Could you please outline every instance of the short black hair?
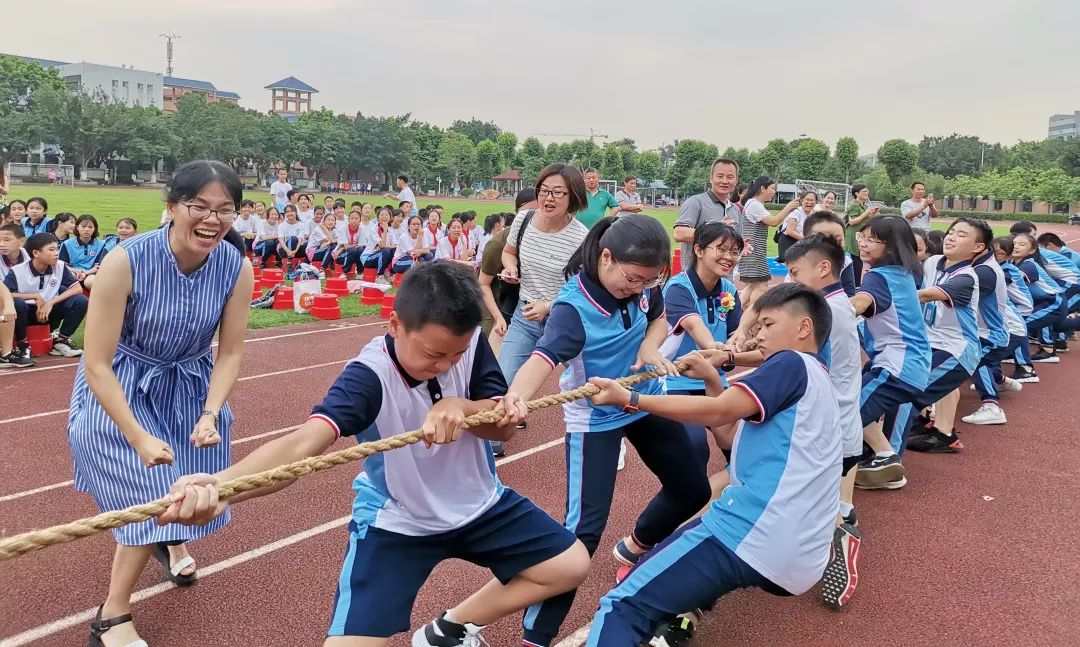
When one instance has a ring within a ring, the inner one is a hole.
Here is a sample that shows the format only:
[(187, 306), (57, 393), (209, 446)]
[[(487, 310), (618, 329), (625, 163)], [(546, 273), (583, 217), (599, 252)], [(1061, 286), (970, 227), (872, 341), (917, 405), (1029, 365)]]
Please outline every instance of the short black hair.
[(406, 203), (412, 205), (413, 203), (407, 200), (404, 200), (399, 202), (398, 207), (399, 208), (403, 207)]
[(399, 175), (398, 174), (397, 179), (402, 181), (406, 183), (407, 185), (409, 182), (409, 178), (405, 175)]
[(999, 247), (1008, 255), (1011, 256), (1013, 252), (1014, 248), (1013, 238), (1010, 235), (993, 238), (992, 245), (995, 250)]
[(520, 190), (515, 197), (515, 212), (520, 211), (525, 204), (536, 200), (536, 190), (532, 187), (527, 187)]
[(313, 213), (317, 213), (321, 212), (325, 214), (326, 210), (324, 206), (322, 205), (318, 205), (313, 208)]
[(1037, 230), (1036, 225), (1029, 221), (1020, 221), (1013, 224), (1010, 228), (1010, 232), (1012, 235), (1021, 234), (1034, 234)]
[(482, 297), (475, 273), (464, 265), (450, 261), (436, 261), (415, 265), (405, 274), (394, 301), (394, 310), (406, 331), (416, 331), (428, 324), (443, 326), (453, 334), (460, 336), (475, 330), (482, 322)]
[[(364, 203), (360, 201), (353, 201), (350, 206), (360, 206), (362, 207)], [(330, 198), (330, 196), (326, 197), (329, 198)]]
[(803, 228), (804, 233), (809, 233), (813, 231), (814, 227), (820, 223), (829, 222), (839, 225), (842, 229), (844, 226), (844, 221), (840, 216), (831, 211), (823, 209), (814, 213), (807, 217), (804, 223)]
[(291, 200), (293, 196), (298, 194), (299, 192), (298, 191), (294, 189), (290, 189), (286, 194), (287, 198)]
[(1066, 246), (1063, 240), (1056, 234), (1049, 232), (1038, 235), (1037, 241), (1039, 245), (1045, 245), (1050, 244), (1059, 247), (1064, 247)]
[(29, 256), (33, 258), (35, 252), (39, 251), (51, 244), (60, 244), (57, 238), (54, 234), (46, 232), (42, 232), (31, 235), (23, 246)]
[(827, 237), (823, 234), (814, 234), (805, 237), (794, 244), (785, 253), (783, 259), (785, 263), (793, 262), (809, 254), (817, 255), (830, 263), (831, 274), (838, 279), (844, 266), (845, 260), (844, 251), (831, 237)]
[(867, 188), (866, 184), (856, 184), (851, 187), (851, 194), (853, 197), (857, 197), (858, 193)]
[(250, 207), (254, 208), (254, 203), (252, 200), (248, 199), (244, 199), (241, 203), (241, 207)]
[(975, 230), (977, 234), (977, 242), (983, 244), (985, 249), (992, 249), (992, 241), (994, 237), (993, 231), (991, 227), (985, 220), (966, 217), (960, 217), (953, 221), (946, 231), (946, 234), (954, 228), (959, 223), (965, 224)]
[(213, 183), (218, 183), (223, 187), (235, 206), (242, 204), (243, 185), (239, 177), (233, 169), (221, 162), (210, 160), (196, 160), (184, 164), (175, 171), (166, 190), (166, 202), (173, 205), (194, 199), (205, 187)]
[(921, 181), (915, 181), (909, 186), (910, 190), (914, 190), (915, 186), (921, 185), (925, 187), (925, 183)]
[(828, 337), (832, 322), (831, 308), (823, 297), (816, 291), (806, 286), (793, 282), (780, 284), (771, 288), (756, 300), (753, 307), (758, 313), (771, 309), (796, 307), (804, 314), (810, 317), (814, 327), (814, 338), (817, 347), (822, 347)]
[(25, 231), (21, 224), (17, 223), (11, 223), (0, 226), (0, 232), (6, 231), (12, 233), (17, 238), (26, 238)]

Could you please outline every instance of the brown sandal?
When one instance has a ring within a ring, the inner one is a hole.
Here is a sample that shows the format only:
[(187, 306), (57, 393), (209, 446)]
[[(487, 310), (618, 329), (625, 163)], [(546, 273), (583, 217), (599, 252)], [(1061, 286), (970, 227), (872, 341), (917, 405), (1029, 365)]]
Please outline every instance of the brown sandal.
[[(102, 619), (103, 604), (97, 609), (96, 619), (90, 624), (89, 647), (105, 647), (104, 643), (101, 637), (105, 633), (111, 628), (115, 626), (127, 623), (132, 622), (132, 616), (130, 613), (107, 619)], [(147, 643), (143, 640), (139, 639), (126, 645), (125, 647), (149, 647)]]

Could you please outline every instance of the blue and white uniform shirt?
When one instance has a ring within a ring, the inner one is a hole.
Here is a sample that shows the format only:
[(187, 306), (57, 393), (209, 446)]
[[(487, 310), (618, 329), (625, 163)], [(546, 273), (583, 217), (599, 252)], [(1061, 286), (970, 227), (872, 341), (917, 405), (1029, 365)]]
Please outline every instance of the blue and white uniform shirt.
[(981, 347), (976, 313), (979, 301), (978, 280), (970, 261), (964, 261), (946, 268), (946, 258), (940, 254), (928, 258), (924, 263), (924, 289), (935, 288), (945, 295), (947, 301), (928, 301), (924, 306), (927, 335), (932, 348), (948, 352), (970, 373), (974, 372), (981, 360)]
[(861, 455), (863, 448), (863, 429), (861, 421), (860, 406), (862, 383), (862, 351), (858, 332), (857, 319), (853, 307), (842, 283), (835, 283), (822, 290), (822, 295), (830, 307), (832, 316), (831, 329), (822, 347), (820, 355), (835, 389), (840, 413), (839, 422), (845, 457)]
[(872, 305), (864, 312), (864, 345), (874, 367), (883, 369), (896, 378), (917, 389), (925, 389), (929, 375), (931, 354), (921, 307), (913, 277), (904, 267), (888, 265), (874, 268), (867, 272), (857, 293), (864, 293), (872, 299)]
[[(665, 315), (661, 291), (657, 288), (647, 289), (632, 299), (618, 300), (580, 271), (566, 283), (555, 298), (544, 332), (533, 353), (553, 366), (560, 363), (567, 367), (560, 380), (560, 388), (565, 391), (581, 387), (592, 377), (618, 378), (627, 375), (635, 362), (649, 323)], [(621, 406), (595, 406), (590, 399), (584, 398), (563, 405), (567, 432), (608, 431), (618, 429), (647, 414), (640, 412), (631, 414), (623, 412)], [(654, 379), (635, 385), (635, 390), (648, 395), (660, 394), (662, 390), (658, 380)]]
[[(659, 349), (665, 357), (674, 360), (700, 348), (682, 326), (688, 317), (698, 317), (708, 329), (714, 341), (725, 342), (729, 336), (738, 326), (741, 318), (742, 310), (736, 287), (729, 279), (721, 277), (712, 291), (706, 289), (693, 267), (671, 278), (663, 289), (663, 294), (667, 320), (669, 325), (669, 335)], [(681, 376), (663, 378), (665, 390), (701, 390), (705, 389), (703, 381)]]
[(978, 282), (978, 300), (977, 318), (980, 338), (991, 348), (1004, 348), (1008, 346), (1010, 333), (1010, 318), (1008, 298), (1003, 270), (991, 251), (985, 253), (982, 258), (976, 260), (973, 266)]
[(827, 562), (838, 510), (842, 458), (839, 408), (833, 385), (826, 370), (815, 356), (785, 349), (770, 356), (755, 372), (732, 386), (746, 391), (758, 405), (758, 412), (741, 423), (733, 441), (731, 462), (728, 467), (730, 482), (703, 517), (702, 523), (725, 545), (759, 573), (792, 594), (801, 594), (818, 583)]
[(72, 269), (89, 270), (97, 263), (105, 244), (101, 239), (96, 238), (85, 244), (80, 241), (77, 236), (71, 236), (61, 244), (60, 259), (68, 264)]
[(1034, 303), (1041, 304), (1055, 300), (1063, 291), (1062, 287), (1052, 278), (1045, 268), (1029, 256), (1022, 260), (1017, 266), (1025, 279)]
[(1039, 252), (1043, 259), (1045, 269), (1050, 276), (1063, 288), (1068, 289), (1080, 283), (1080, 271), (1072, 260), (1060, 253), (1042, 247)]
[[(505, 489), (498, 479), (489, 443), (465, 431), (457, 442), (425, 448), (421, 442), (364, 459), (364, 471), (354, 481), (353, 523), (362, 536), (368, 526), (406, 535), (423, 536), (446, 532), (467, 525), (495, 504)], [(368, 442), (421, 428), (429, 409), (445, 396), (477, 400), (502, 398), (508, 385), (486, 340), (477, 330), (465, 355), (445, 372), (426, 382), (416, 381), (403, 370), (396, 357), (393, 338), (388, 335), (371, 340), (344, 369), (323, 400), (313, 410), (312, 417), (325, 421), (340, 435), (355, 436), (358, 442)]]
[[(1033, 297), (1028, 287), (1026, 277), (1014, 263), (1009, 260), (1000, 265), (1005, 278), (1006, 292), (1010, 302), (1021, 317), (1028, 317), (1033, 311)], [(1026, 325), (1024, 331), (1018, 334), (1027, 335)]]

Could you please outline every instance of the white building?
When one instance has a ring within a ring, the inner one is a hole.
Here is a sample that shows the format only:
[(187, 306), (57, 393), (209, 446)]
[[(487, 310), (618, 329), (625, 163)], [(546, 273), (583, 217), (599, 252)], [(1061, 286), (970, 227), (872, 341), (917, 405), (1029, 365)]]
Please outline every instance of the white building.
[(38, 62), (44, 67), (55, 68), (64, 81), (68, 90), (72, 92), (82, 92), (89, 95), (101, 94), (113, 100), (131, 106), (150, 106), (163, 108), (163, 74), (139, 70), (129, 67), (118, 67), (84, 62), (70, 63), (52, 60), (27, 57), (17, 57), (26, 60)]
[(1048, 139), (1066, 139), (1080, 137), (1080, 110), (1070, 114), (1058, 114), (1050, 116), (1049, 120), (1048, 135)]

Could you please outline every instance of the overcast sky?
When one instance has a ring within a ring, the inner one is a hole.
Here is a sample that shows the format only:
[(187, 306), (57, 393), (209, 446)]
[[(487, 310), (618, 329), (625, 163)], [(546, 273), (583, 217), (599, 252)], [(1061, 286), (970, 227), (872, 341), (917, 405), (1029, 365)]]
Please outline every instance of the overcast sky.
[(402, 114), (447, 127), (454, 118), (491, 120), (523, 137), (540, 133), (596, 133), (634, 138), (644, 150), (681, 138), (700, 138), (719, 146), (760, 148), (771, 138), (791, 139), (803, 133), (833, 143), (841, 136), (854, 135), (865, 154), (893, 136), (916, 142), (923, 136), (960, 132), (1003, 143), (1046, 138), (1049, 114), (1080, 110), (1080, 3), (1063, 0), (916, 0), (873, 2), (851, 0), (722, 2), (715, 0), (647, 2), (596, 0), (311, 0), (303, 3), (268, 0), (185, 0), (181, 2), (50, 0), (43, 2), (5, 2), (0, 12), (5, 28), (0, 52), (77, 62), (83, 61), (165, 71), (165, 44), (157, 34), (170, 31), (183, 36), (175, 45), (174, 75), (213, 82), (219, 89), (239, 92), (242, 105), (264, 111), (270, 107), (268, 84), (291, 74), (320, 90), (315, 103), (347, 114)]

